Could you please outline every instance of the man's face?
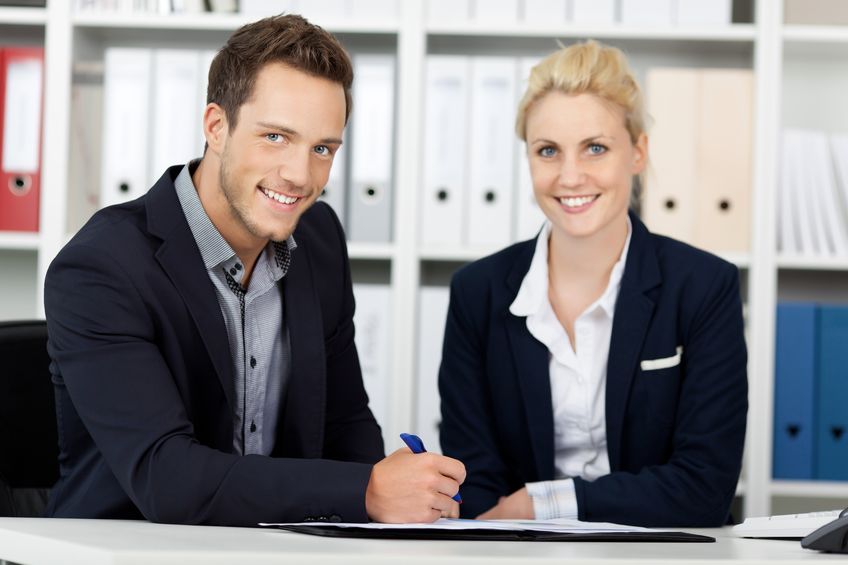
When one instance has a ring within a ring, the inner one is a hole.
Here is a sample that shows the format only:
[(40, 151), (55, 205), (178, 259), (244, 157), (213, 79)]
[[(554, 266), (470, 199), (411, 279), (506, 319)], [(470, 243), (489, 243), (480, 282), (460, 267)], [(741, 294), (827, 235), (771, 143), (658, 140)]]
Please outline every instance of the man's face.
[(327, 181), (334, 156), (340, 145), (345, 122), (346, 103), (343, 86), (327, 79), (315, 77), (280, 63), (271, 63), (262, 68), (258, 74), (252, 96), (240, 107), (236, 127), (223, 133), (223, 148), (220, 153), (220, 188), (229, 209), (223, 220), (227, 225), (218, 228), (242, 241), (263, 245), (267, 240), (284, 241), (293, 232), (300, 217), (316, 200)]

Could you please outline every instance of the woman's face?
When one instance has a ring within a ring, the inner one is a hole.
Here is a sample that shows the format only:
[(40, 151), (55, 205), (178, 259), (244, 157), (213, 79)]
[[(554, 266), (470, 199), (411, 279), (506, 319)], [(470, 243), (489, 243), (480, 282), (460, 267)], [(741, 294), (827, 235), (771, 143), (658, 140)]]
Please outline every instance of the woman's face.
[(569, 238), (587, 238), (607, 234), (624, 225), (630, 199), (632, 177), (644, 169), (647, 158), (647, 138), (643, 133), (634, 145), (626, 128), (623, 109), (592, 94), (569, 95), (558, 91), (550, 91), (532, 104), (527, 114), (526, 127), (527, 149), (535, 196), (541, 208), (556, 230)]

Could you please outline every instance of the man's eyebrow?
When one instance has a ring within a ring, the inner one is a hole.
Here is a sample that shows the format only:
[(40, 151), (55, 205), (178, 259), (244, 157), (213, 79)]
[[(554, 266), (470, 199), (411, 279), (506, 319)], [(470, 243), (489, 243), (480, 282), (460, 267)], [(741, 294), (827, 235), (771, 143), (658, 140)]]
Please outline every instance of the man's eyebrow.
[[(255, 123), (260, 127), (279, 131), (293, 137), (300, 137), (300, 134), (295, 130), (289, 127), (269, 122), (263, 122), (262, 121)], [(334, 137), (330, 137), (319, 140), (319, 144), (338, 145), (342, 145), (342, 139)]]

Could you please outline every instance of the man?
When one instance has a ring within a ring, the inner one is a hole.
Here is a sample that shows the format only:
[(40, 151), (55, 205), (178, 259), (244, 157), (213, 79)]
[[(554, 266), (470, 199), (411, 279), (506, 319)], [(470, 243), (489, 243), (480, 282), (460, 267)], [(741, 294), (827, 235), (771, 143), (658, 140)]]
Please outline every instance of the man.
[(384, 459), (380, 430), (368, 407), (353, 339), (353, 298), (343, 230), (326, 204), (313, 205), (325, 183), (350, 110), (351, 62), (335, 38), (297, 15), (263, 19), (237, 30), (212, 63), (203, 125), (208, 147), (202, 160), (170, 168), (143, 198), (98, 212), (57, 256), (46, 278), (45, 297), (60, 438), (61, 477), (52, 493), (47, 515), (62, 517), (144, 518), (154, 521), (199, 524), (255, 525), (259, 521), (427, 521), (459, 514), (452, 497), (465, 477), (463, 464), (445, 457), (399, 450)]

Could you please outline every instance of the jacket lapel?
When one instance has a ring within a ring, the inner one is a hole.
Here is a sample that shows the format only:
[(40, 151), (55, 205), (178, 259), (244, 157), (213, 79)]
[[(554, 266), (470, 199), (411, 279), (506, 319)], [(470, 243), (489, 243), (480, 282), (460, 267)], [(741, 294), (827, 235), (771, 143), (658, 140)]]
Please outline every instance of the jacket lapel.
[(203, 261), (180, 205), (173, 182), (182, 167), (173, 167), (148, 191), (146, 204), (149, 232), (163, 240), (155, 255), (157, 260), (182, 297), (202, 338), (230, 407), (234, 406), (234, 380), (229, 343), (224, 322), (213, 286), (207, 275)]
[(528, 242), (507, 277), (506, 281), (507, 291), (503, 297), (505, 301), (500, 309), (503, 313), (503, 321), (507, 333), (514, 364), (513, 370), (521, 391), (524, 411), (538, 479), (543, 480), (553, 479), (554, 465), (553, 415), (549, 371), (549, 353), (546, 347), (532, 336), (526, 326), (526, 317), (518, 317), (509, 312), (509, 307), (517, 294), (523, 279), (529, 269), (535, 247), (535, 239)]
[(630, 247), (615, 309), (607, 371), (606, 411), (607, 443), (611, 471), (617, 470), (620, 465), (622, 431), (628, 398), (639, 360), (639, 355), (653, 315), (655, 304), (647, 295), (647, 291), (661, 284), (661, 276), (658, 262), (647, 228), (635, 215), (631, 214), (632, 232)]
[(321, 457), (324, 443), (324, 411), (314, 409), (325, 405), (326, 371), (321, 307), (317, 296), (308, 255), (308, 240), (296, 233), (297, 247), (292, 254), (289, 270), (283, 280), (284, 316), (287, 332), (290, 337), (291, 371), (286, 387), (285, 409), (281, 417), (282, 426), (274, 452), (287, 456), (297, 456), (309, 458)]

